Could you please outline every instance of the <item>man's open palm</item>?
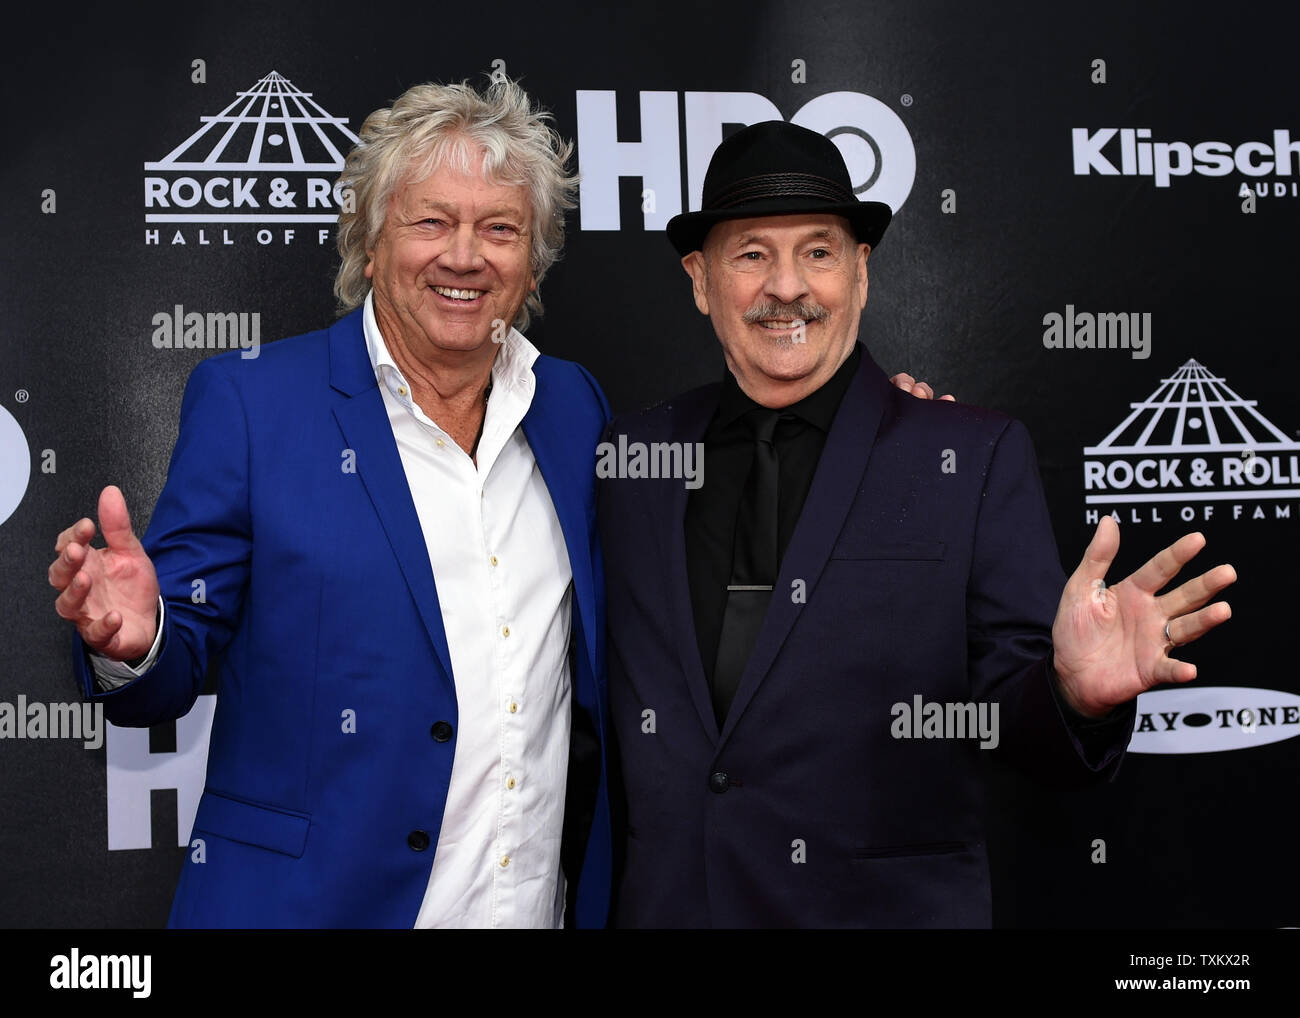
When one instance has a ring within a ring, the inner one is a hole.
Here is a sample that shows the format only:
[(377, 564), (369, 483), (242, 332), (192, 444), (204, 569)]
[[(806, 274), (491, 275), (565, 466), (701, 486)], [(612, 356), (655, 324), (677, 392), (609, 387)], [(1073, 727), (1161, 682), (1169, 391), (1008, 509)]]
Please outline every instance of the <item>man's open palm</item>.
[(1119, 526), (1111, 516), (1103, 516), (1078, 568), (1067, 581), (1053, 626), (1054, 664), (1067, 700), (1084, 715), (1100, 716), (1157, 684), (1192, 681), (1197, 674), (1195, 665), (1168, 657), (1173, 648), (1192, 642), (1232, 616), (1226, 601), (1205, 606), (1207, 601), (1237, 579), (1231, 565), (1220, 565), (1162, 595), (1158, 594), (1206, 544), (1201, 533), (1186, 534), (1117, 585), (1105, 586), (1104, 578), (1119, 548)]
[(83, 518), (58, 536), (55, 549), (59, 556), (49, 567), (49, 581), (60, 593), (54, 604), (59, 615), (74, 622), (85, 644), (102, 655), (120, 661), (134, 660), (149, 652), (156, 634), (156, 611), (159, 589), (154, 566), (133, 532), (123, 495), (116, 486), (107, 486), (99, 496), (98, 516), (107, 548), (95, 548), (90, 545), (97, 529), (91, 520)]

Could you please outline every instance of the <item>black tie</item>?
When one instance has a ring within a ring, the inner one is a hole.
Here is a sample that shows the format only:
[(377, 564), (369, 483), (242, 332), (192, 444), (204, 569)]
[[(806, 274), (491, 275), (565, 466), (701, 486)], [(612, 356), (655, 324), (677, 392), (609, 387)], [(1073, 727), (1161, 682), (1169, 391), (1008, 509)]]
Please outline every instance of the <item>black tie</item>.
[(755, 439), (753, 458), (738, 510), (733, 549), (733, 562), (712, 685), (712, 700), (719, 729), (723, 725), (766, 613), (779, 566), (778, 539), (779, 462), (773, 439), (778, 421), (791, 416), (762, 407), (750, 411), (746, 418)]

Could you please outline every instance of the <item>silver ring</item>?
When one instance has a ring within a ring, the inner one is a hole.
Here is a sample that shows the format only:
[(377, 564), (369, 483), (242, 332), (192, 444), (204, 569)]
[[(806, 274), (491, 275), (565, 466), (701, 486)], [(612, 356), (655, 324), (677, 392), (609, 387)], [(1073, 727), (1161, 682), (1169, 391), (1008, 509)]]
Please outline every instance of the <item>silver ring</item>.
[(1165, 623), (1164, 630), (1165, 641), (1172, 647), (1178, 646), (1172, 639), (1170, 632), (1170, 620)]

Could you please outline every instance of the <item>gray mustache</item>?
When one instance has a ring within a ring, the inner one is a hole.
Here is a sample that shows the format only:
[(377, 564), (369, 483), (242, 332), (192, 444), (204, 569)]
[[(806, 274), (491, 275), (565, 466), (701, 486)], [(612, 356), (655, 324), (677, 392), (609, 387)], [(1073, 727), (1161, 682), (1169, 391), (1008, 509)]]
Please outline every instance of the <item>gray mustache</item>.
[(822, 321), (829, 317), (829, 311), (823, 306), (814, 302), (800, 300), (789, 304), (773, 302), (756, 305), (745, 312), (743, 319), (748, 325), (765, 320), (780, 320), (784, 321), (798, 319), (805, 322)]

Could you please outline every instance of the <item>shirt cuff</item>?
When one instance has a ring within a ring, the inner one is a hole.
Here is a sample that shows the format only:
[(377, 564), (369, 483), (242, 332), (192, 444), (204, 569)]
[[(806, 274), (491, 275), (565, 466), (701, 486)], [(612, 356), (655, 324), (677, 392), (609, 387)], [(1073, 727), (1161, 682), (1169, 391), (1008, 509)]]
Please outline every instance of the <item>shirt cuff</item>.
[(155, 639), (149, 651), (144, 657), (133, 662), (118, 661), (88, 650), (87, 654), (98, 685), (101, 691), (109, 691), (123, 686), (149, 671), (155, 665), (160, 654), (163, 640), (165, 609), (164, 602), (160, 593), (156, 616), (156, 632)]

